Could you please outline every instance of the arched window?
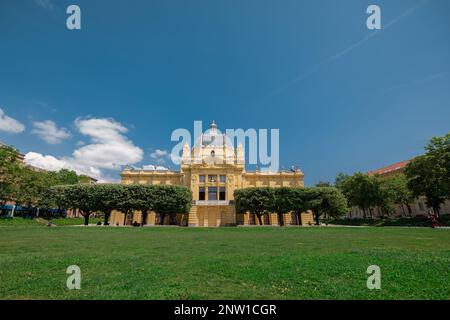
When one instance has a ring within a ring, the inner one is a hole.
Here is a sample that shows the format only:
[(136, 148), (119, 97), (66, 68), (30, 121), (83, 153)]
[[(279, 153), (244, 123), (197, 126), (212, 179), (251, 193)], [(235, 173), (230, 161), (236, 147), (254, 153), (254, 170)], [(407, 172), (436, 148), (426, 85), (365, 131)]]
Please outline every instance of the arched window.
[(211, 157), (214, 157), (215, 156), (215, 152), (213, 149), (211, 152)]

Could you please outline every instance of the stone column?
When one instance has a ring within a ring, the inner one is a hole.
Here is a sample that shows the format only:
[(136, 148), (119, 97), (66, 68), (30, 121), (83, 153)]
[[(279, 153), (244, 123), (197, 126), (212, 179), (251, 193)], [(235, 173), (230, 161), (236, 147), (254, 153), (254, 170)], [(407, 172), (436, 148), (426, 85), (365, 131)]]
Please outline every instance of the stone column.
[(244, 218), (244, 225), (249, 225), (249, 213), (247, 212), (245, 212), (243, 216)]

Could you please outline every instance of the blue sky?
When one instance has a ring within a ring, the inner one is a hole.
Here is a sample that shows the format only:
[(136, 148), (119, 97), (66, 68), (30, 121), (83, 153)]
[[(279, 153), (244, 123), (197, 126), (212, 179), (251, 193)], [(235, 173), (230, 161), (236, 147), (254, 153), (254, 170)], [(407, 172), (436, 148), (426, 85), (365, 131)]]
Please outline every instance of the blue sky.
[[(177, 128), (193, 129), (193, 120), (203, 120), (205, 126), (215, 119), (220, 128), (280, 128), (280, 164), (285, 167), (298, 164), (304, 172), (306, 184), (311, 185), (320, 180), (333, 180), (338, 172), (366, 171), (419, 155), (430, 136), (446, 134), (450, 129), (450, 2), (446, 0), (417, 1), (413, 0), (379, 1), (349, 0), (271, 0), (109, 1), (2, 0), (0, 7), (0, 140), (15, 146), (46, 168), (66, 164), (83, 170), (87, 168), (106, 180), (117, 179), (122, 163), (133, 163), (137, 166), (152, 164), (172, 166), (162, 151), (170, 151), (176, 143), (170, 141), (171, 132)], [(366, 28), (366, 9), (371, 3), (381, 6), (383, 29), (378, 32)], [(80, 5), (82, 15), (82, 30), (69, 31), (66, 27), (66, 7), (71, 4)]]

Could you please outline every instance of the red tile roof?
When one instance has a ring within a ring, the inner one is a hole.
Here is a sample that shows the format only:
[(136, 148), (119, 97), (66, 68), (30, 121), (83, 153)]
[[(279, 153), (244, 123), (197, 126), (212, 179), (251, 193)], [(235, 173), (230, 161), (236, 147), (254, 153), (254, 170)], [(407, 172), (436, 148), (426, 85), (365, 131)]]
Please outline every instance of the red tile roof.
[(392, 174), (403, 170), (410, 161), (411, 163), (411, 160), (407, 160), (399, 162), (398, 162), (385, 167), (379, 168), (381, 169), (373, 170), (368, 172), (369, 175), (373, 175), (377, 174), (382, 176)]

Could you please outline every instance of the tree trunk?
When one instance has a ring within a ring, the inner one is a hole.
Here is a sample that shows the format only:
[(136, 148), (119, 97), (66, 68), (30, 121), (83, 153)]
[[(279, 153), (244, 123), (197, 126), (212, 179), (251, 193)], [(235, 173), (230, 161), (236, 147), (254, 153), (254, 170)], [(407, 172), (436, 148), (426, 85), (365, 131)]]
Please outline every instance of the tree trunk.
[(320, 214), (317, 213), (313, 213), (316, 223), (316, 225), (320, 225), (320, 221), (319, 217), (320, 219)]
[(365, 207), (361, 208), (363, 209), (363, 219), (366, 219), (366, 208)]
[(164, 213), (160, 213), (160, 225), (164, 225), (164, 221), (166, 214)]
[(257, 213), (254, 214), (257, 216), (260, 226), (261, 225), (263, 225), (261, 214)]
[(297, 224), (298, 226), (302, 225), (301, 220), (301, 213), (299, 212), (296, 213), (297, 217)]
[(142, 212), (141, 226), (145, 226), (143, 225), (147, 224), (148, 211), (145, 210), (143, 211)]
[(123, 224), (125, 227), (126, 223), (126, 222), (129, 211), (126, 211), (124, 214), (124, 219)]
[(109, 224), (109, 220), (111, 212), (112, 211), (107, 211), (109, 212), (105, 212), (104, 215), (104, 225), (108, 225)]
[(184, 222), (185, 214), (182, 214), (181, 217), (180, 221), (179, 226), (184, 226)]
[(405, 207), (404, 209), (404, 204), (401, 204), (403, 215), (404, 216), (406, 216)]
[(282, 213), (278, 213), (278, 217), (279, 223), (280, 226), (284, 226), (284, 217)]
[(89, 219), (90, 213), (87, 213), (83, 215), (84, 219), (84, 224), (86, 227), (89, 223)]

